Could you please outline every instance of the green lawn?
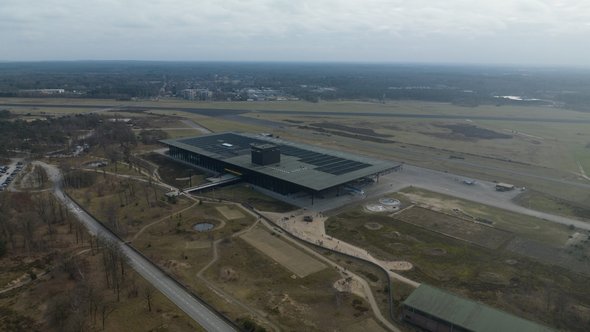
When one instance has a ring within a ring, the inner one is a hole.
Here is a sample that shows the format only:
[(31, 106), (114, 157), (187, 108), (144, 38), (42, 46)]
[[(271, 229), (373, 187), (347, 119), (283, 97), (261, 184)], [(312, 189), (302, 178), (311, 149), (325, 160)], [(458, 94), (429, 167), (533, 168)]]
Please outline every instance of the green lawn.
[(492, 221), (494, 227), (515, 233), (523, 237), (531, 239), (555, 246), (559, 246), (563, 245), (574, 231), (570, 230), (567, 226), (541, 220), (537, 218), (516, 213), (453, 197), (416, 188), (406, 188), (400, 193), (414, 194), (413, 198), (420, 202), (420, 197), (427, 199), (434, 199), (438, 200), (447, 206), (446, 213), (453, 213), (452, 209), (457, 207), (469, 215)]

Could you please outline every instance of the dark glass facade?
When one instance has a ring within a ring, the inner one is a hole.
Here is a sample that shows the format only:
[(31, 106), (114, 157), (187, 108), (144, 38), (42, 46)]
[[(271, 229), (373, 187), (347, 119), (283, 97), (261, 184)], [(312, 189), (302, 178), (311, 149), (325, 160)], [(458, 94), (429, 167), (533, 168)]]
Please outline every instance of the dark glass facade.
[(219, 173), (229, 173), (241, 176), (243, 180), (249, 183), (284, 195), (304, 191), (311, 193), (318, 193), (308, 188), (274, 177), (241, 167), (229, 164), (220, 160), (201, 155), (196, 153), (184, 150), (174, 146), (169, 146), (169, 155), (174, 158), (196, 166), (210, 170)]

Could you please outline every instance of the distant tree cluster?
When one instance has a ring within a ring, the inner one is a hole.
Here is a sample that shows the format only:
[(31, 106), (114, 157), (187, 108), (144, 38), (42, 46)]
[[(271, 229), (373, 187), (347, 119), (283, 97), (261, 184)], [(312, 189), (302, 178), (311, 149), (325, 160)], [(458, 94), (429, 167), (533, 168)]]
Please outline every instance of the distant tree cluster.
[(95, 128), (101, 120), (99, 116), (94, 114), (77, 115), (54, 118), (49, 117), (43, 120), (24, 121), (19, 119), (15, 120), (8, 120), (11, 116), (9, 111), (8, 116), (4, 117), (0, 116), (0, 156), (9, 156), (17, 152), (29, 152), (35, 154), (39, 154), (47, 152), (66, 148), (73, 138), (82, 130), (90, 130)]

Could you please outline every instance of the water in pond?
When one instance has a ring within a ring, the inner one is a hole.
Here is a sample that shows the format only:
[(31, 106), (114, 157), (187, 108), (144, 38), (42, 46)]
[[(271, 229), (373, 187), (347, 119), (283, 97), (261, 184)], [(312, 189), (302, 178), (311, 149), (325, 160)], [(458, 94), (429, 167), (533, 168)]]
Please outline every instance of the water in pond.
[(214, 225), (210, 223), (204, 222), (202, 223), (194, 224), (193, 229), (200, 232), (205, 232), (210, 230), (214, 228)]

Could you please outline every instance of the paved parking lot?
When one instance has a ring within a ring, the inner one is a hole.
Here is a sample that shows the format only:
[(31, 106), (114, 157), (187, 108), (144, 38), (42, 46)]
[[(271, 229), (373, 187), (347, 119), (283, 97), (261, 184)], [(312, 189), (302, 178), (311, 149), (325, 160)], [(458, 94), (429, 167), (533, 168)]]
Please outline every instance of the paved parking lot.
[(16, 177), (21, 171), (25, 167), (21, 159), (13, 159), (10, 164), (6, 165), (0, 165), (0, 192), (8, 189)]

